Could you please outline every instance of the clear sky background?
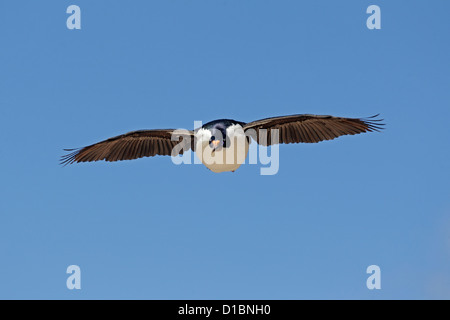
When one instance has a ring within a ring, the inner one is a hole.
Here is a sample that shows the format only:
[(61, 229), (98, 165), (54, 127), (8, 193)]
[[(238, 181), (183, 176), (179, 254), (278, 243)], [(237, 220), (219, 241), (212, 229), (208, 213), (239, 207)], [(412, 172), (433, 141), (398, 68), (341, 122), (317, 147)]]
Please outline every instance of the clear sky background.
[[(0, 225), (0, 299), (415, 299), (450, 298), (450, 190), (449, 186), (450, 50), (450, 1), (249, 1), (216, 0), (170, 1), (0, 1), (0, 132), (1, 136)], [(174, 165), (168, 156), (113, 163), (100, 162), (60, 167), (59, 160), (64, 148), (81, 147), (131, 130), (159, 128), (193, 128), (194, 122), (228, 118), (247, 122), (266, 117), (299, 113), (328, 114), (337, 116), (364, 117), (380, 113), (387, 125), (384, 132), (342, 137), (317, 144), (280, 145), (280, 170), (275, 176), (260, 176), (260, 165), (244, 165), (234, 173), (214, 174), (201, 165)], [(81, 267), (81, 290), (66, 289), (66, 268), (73, 264)], [(66, 29), (67, 8), (72, 3), (81, 7), (81, 30)], [(381, 30), (368, 30), (366, 8), (373, 3), (381, 7)], [(381, 290), (366, 289), (367, 267), (374, 264), (381, 268)]]

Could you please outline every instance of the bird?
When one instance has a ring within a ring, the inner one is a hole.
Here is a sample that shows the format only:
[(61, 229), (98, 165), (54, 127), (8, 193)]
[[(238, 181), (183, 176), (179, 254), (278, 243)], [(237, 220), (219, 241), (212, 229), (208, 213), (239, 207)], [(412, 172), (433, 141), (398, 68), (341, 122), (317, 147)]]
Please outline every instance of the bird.
[(278, 144), (305, 143), (316, 143), (327, 140), (332, 140), (340, 136), (381, 131), (384, 127), (383, 119), (378, 119), (379, 114), (365, 118), (357, 118), (337, 117), (329, 115), (297, 114), (266, 118), (246, 123), (230, 119), (220, 119), (209, 122), (194, 130), (158, 129), (133, 131), (113, 137), (85, 147), (74, 149), (64, 149), (68, 154), (61, 156), (60, 163), (65, 166), (69, 164), (104, 160), (110, 162), (162, 155), (178, 156), (189, 150), (193, 150), (204, 165), (213, 172), (234, 172), (244, 163), (248, 153), (250, 143), (254, 141), (260, 145), (267, 146)]

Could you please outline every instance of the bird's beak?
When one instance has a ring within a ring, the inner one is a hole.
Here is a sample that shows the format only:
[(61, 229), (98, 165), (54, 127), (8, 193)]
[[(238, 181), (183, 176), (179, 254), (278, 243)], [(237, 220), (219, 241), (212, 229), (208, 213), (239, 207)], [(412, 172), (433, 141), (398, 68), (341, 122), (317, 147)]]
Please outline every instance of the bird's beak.
[(220, 140), (213, 140), (212, 143), (215, 149), (216, 148), (217, 148), (220, 143)]

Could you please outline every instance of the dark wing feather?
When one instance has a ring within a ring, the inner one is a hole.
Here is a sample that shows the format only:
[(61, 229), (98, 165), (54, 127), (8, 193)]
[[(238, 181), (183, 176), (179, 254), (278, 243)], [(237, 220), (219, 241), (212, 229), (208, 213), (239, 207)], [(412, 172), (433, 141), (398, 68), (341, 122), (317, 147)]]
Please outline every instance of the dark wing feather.
[[(172, 150), (175, 155), (181, 154), (186, 150), (192, 149), (193, 143), (193, 132), (185, 130), (162, 129), (158, 130), (141, 130), (131, 132), (114, 137), (108, 139), (86, 147), (77, 149), (64, 149), (72, 152), (61, 157), (61, 164), (65, 165), (77, 162), (87, 162), (103, 160), (108, 161), (113, 161), (128, 160), (159, 155), (172, 155)], [(177, 140), (172, 140), (172, 134)], [(178, 145), (183, 142), (185, 144)], [(178, 148), (174, 149), (175, 145)]]
[[(278, 143), (313, 143), (325, 140), (331, 140), (343, 135), (352, 135), (366, 132), (381, 131), (383, 124), (379, 122), (384, 119), (376, 119), (377, 115), (367, 118), (349, 118), (335, 117), (327, 115), (317, 115), (304, 114), (300, 115), (294, 115), (268, 118), (251, 122), (244, 125), (244, 130), (257, 142), (265, 146), (277, 143), (277, 141), (271, 141), (271, 130), (278, 129), (279, 136)], [(267, 135), (263, 134), (267, 131)]]

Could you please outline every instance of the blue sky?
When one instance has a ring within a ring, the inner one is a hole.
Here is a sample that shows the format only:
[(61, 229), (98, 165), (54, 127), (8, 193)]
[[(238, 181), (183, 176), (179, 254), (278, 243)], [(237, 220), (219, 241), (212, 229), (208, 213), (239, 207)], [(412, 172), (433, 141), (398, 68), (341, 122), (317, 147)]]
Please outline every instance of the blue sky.
[[(0, 299), (450, 299), (450, 196), (449, 179), (450, 55), (448, 1), (198, 1), (57, 1), (1, 1), (0, 6), (0, 131), (1, 135), (0, 268)], [(327, 114), (350, 117), (366, 117), (380, 112), (387, 125), (385, 132), (343, 137), (319, 144), (280, 145), (280, 170), (275, 176), (261, 176), (259, 165), (244, 165), (234, 173), (214, 174), (201, 165), (174, 165), (168, 156), (113, 163), (100, 162), (62, 167), (58, 164), (64, 148), (80, 147), (132, 130), (158, 128), (192, 128), (195, 120), (208, 121), (225, 117), (247, 122), (272, 116), (298, 113)], [(381, 290), (366, 289), (366, 268), (373, 263), (381, 268)], [(366, 8), (373, 3), (381, 7), (381, 30), (368, 30)], [(67, 9), (72, 3), (81, 7), (81, 30), (66, 29)], [(68, 290), (66, 284), (68, 265), (81, 267), (81, 290)]]

